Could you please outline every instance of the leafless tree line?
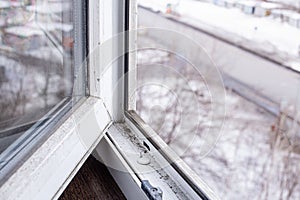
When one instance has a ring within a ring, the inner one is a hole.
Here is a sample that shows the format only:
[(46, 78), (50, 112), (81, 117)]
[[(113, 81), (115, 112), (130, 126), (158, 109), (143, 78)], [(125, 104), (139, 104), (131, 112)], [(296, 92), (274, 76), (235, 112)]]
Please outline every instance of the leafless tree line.
[[(147, 63), (147, 65), (164, 64), (170, 66), (176, 66), (180, 73), (190, 81), (195, 80), (198, 85), (196, 88), (192, 88), (179, 81), (175, 81), (172, 89), (175, 94), (183, 94), (179, 102), (173, 99), (172, 95), (166, 91), (154, 90), (150, 90), (146, 87), (140, 88), (137, 93), (137, 110), (142, 117), (147, 118), (146, 122), (150, 124), (155, 131), (161, 136), (164, 141), (172, 147), (175, 151), (179, 152), (181, 157), (195, 170), (203, 177), (207, 178), (211, 184), (220, 185), (214, 188), (220, 189), (220, 187), (227, 188), (219, 192), (230, 198), (227, 193), (232, 193), (236, 189), (234, 186), (244, 185), (248, 192), (250, 191), (254, 194), (239, 194), (243, 197), (255, 199), (296, 199), (300, 197), (299, 190), (299, 182), (300, 178), (298, 175), (300, 171), (299, 161), (299, 152), (295, 150), (295, 146), (290, 144), (287, 132), (291, 131), (292, 125), (284, 120), (285, 116), (282, 112), (278, 117), (271, 116), (253, 105), (250, 105), (239, 97), (233, 98), (240, 99), (228, 106), (230, 110), (227, 114), (225, 124), (229, 130), (225, 130), (219, 142), (210, 154), (203, 159), (200, 153), (201, 149), (203, 134), (208, 129), (213, 128), (209, 122), (211, 105), (211, 100), (202, 78), (195, 73), (191, 67), (179, 60), (176, 56), (169, 54), (167, 62), (163, 61), (156, 63)], [(168, 106), (164, 107), (151, 104), (145, 99), (168, 99), (170, 97)], [(191, 115), (186, 119), (197, 120), (199, 116), (191, 116), (194, 114), (201, 114), (199, 123), (192, 124), (192, 126), (188, 126), (182, 122), (182, 115)], [(200, 112), (195, 112), (195, 105), (189, 103), (192, 95), (195, 95), (200, 106)], [(142, 79), (153, 75), (150, 68), (148, 73), (140, 74), (138, 78)], [(249, 116), (243, 116), (250, 108), (247, 107), (253, 107), (249, 112)], [(299, 127), (293, 127), (294, 131), (299, 132)], [(251, 117), (255, 114), (260, 117)], [(234, 94), (230, 94), (231, 92), (227, 91), (229, 96)], [(199, 140), (197, 143), (191, 140)], [(233, 199), (239, 196), (231, 196)], [(146, 63), (140, 63), (141, 66)], [(229, 152), (233, 152), (229, 156)]]
[[(39, 116), (50, 108), (61, 99), (65, 97), (66, 91), (72, 89), (66, 87), (63, 71), (61, 70), (62, 66), (57, 66), (57, 62), (45, 61), (47, 65), (38, 67), (26, 65), (20, 62), (3, 57), (0, 58), (3, 62), (4, 66), (1, 66), (0, 99), (0, 128), (3, 129), (8, 128), (13, 124), (19, 121), (26, 123), (26, 121), (30, 121), (34, 118), (33, 114)], [(69, 87), (72, 84), (68, 84)]]

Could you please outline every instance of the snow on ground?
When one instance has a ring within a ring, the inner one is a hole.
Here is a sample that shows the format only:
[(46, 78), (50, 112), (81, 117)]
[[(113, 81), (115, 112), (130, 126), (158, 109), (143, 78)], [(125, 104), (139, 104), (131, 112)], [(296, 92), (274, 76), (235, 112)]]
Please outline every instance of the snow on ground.
[[(201, 152), (205, 143), (206, 131), (214, 127), (210, 121), (211, 111), (211, 96), (202, 78), (195, 73), (190, 65), (177, 56), (156, 50), (143, 50), (138, 53), (138, 82), (150, 82), (137, 90), (137, 111), (140, 115), (152, 128), (158, 132), (165, 142), (169, 144), (183, 159), (213, 190), (222, 199), (228, 200), (251, 199), (300, 199), (299, 173), (300, 151), (289, 147), (285, 137), (276, 137), (276, 131), (272, 131), (271, 127), (277, 119), (234, 93), (227, 91), (225, 103), (226, 107), (226, 117), (218, 141), (215, 137), (216, 144), (208, 156), (202, 157)], [(145, 36), (140, 36), (139, 43), (152, 43), (156, 42)], [(181, 76), (174, 76), (169, 68), (167, 74), (163, 66), (173, 67)], [(153, 84), (153, 77), (157, 78), (160, 74), (163, 79), (162, 85)], [(217, 118), (223, 118), (221, 112)], [(200, 118), (200, 124), (195, 123)], [(182, 75), (184, 81), (180, 80)], [(195, 95), (197, 100), (193, 101)]]
[(176, 0), (160, 0), (162, 1), (158, 0), (138, 0), (138, 2), (139, 4), (144, 6), (147, 7), (151, 8), (155, 11), (158, 11), (165, 12), (167, 7), (167, 4), (171, 3), (172, 4), (176, 4), (180, 1)]
[(177, 10), (184, 16), (193, 17), (213, 26), (224, 29), (226, 31), (235, 33), (243, 36), (248, 39), (254, 40), (258, 43), (269, 42), (280, 50), (288, 52), (294, 55), (298, 55), (298, 50), (300, 43), (300, 29), (295, 28), (283, 23), (280, 23), (269, 18), (259, 18), (244, 14), (238, 9), (228, 9), (205, 3), (192, 1), (183, 1)]
[(289, 5), (297, 8), (300, 8), (300, 0), (273, 0), (271, 1), (281, 3), (285, 5)]
[[(235, 35), (247, 41), (244, 45), (249, 47), (251, 46), (255, 46), (254, 50), (258, 50), (271, 55), (276, 59), (280, 54), (284, 54), (284, 58), (282, 59), (285, 65), (294, 65), (292, 67), (300, 70), (300, 63), (296, 67), (295, 64), (299, 62), (300, 39), (300, 29), (275, 20), (270, 17), (260, 18), (245, 14), (237, 8), (230, 9), (217, 6), (213, 4), (192, 0), (186, 0), (182, 1), (176, 1), (176, 11), (181, 15), (177, 19), (200, 27), (204, 24), (209, 26), (209, 31), (221, 35), (222, 37), (226, 36), (228, 40), (240, 44), (244, 42), (235, 37)], [(167, 0), (158, 1), (156, 0), (139, 0), (139, 4), (153, 9), (165, 13), (167, 3), (174, 3)], [(253, 44), (248, 45), (250, 40)]]

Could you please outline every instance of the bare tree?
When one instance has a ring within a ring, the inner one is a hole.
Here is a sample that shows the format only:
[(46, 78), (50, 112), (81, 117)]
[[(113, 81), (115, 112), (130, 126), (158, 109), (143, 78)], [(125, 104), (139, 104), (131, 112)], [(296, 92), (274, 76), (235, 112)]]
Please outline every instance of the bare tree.
[[(288, 141), (287, 134), (291, 129), (291, 124), (286, 122), (286, 115), (283, 110), (277, 118), (267, 113), (260, 110), (254, 105), (248, 102), (235, 94), (231, 91), (227, 91), (228, 100), (227, 107), (227, 114), (225, 126), (221, 140), (209, 155), (203, 159), (200, 153), (201, 149), (203, 134), (210, 128), (214, 128), (209, 124), (210, 116), (211, 102), (209, 94), (202, 79), (188, 65), (181, 62), (179, 58), (174, 55), (170, 54), (163, 58), (157, 63), (153, 62), (149, 59), (148, 67), (157, 64), (164, 64), (168, 66), (172, 66), (190, 81), (195, 81), (197, 87), (190, 87), (179, 81), (174, 83), (172, 88), (176, 94), (181, 93), (183, 97), (180, 102), (172, 100), (172, 95), (158, 88), (155, 90), (150, 90), (145, 87), (141, 89), (137, 92), (137, 111), (145, 120), (162, 138), (165, 142), (175, 149), (185, 147), (185, 151), (179, 151), (181, 158), (185, 161), (220, 194), (226, 199), (238, 198), (253, 199), (297, 199), (299, 196), (299, 180), (300, 166), (296, 163), (300, 161), (299, 154), (295, 149)], [(186, 113), (199, 114), (189, 119), (195, 120), (199, 117), (201, 120), (198, 124), (182, 130), (182, 126), (181, 116)], [(169, 106), (157, 108), (155, 105), (153, 110), (149, 112), (153, 106), (152, 101), (159, 102), (159, 99), (169, 99)], [(191, 94), (195, 95), (200, 106), (200, 112), (195, 112), (195, 105), (189, 103), (191, 98)], [(243, 187), (244, 191), (249, 191), (249, 194), (240, 194), (232, 192), (238, 187)], [(145, 76), (152, 76), (150, 67), (148, 73), (138, 75), (139, 79), (146, 78)], [(186, 138), (190, 138), (190, 143), (196, 136), (198, 141), (188, 146)], [(294, 125), (294, 129), (300, 128)]]

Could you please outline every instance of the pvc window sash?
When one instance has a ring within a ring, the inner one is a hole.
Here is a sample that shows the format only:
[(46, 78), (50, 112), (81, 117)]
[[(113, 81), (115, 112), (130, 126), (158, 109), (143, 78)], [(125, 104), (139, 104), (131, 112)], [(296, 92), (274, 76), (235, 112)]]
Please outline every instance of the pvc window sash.
[[(88, 97), (56, 131), (48, 138), (0, 188), (0, 199), (45, 199), (58, 198), (72, 178), (80, 168), (92, 151), (103, 137), (105, 133), (114, 121), (111, 116), (116, 112), (115, 116), (124, 117), (123, 103), (113, 102), (111, 95), (114, 83), (116, 83), (120, 77), (115, 75), (122, 75), (124, 72), (122, 67), (114, 66), (104, 74), (101, 74), (101, 65), (98, 55), (92, 55), (89, 60), (88, 73), (88, 80), (90, 97)], [(89, 48), (90, 52), (94, 50), (100, 44), (112, 36), (114, 31), (119, 31), (118, 27), (113, 27), (113, 24), (117, 24), (121, 28), (124, 21), (118, 21), (123, 18), (123, 12), (113, 12), (114, 10), (124, 8), (124, 2), (115, 0), (113, 1), (107, 1), (103, 0), (99, 1), (89, 0)], [(136, 179), (134, 173), (129, 173), (118, 176), (127, 179)], [(135, 185), (131, 185), (136, 189), (139, 188), (136, 180)], [(134, 4), (131, 4), (131, 12), (134, 12)], [(134, 79), (131, 79), (130, 87), (134, 85)], [(127, 125), (133, 126), (127, 119), (126, 121)], [(122, 89), (123, 85), (119, 85), (122, 92), (127, 92)], [(119, 101), (123, 101), (124, 98), (117, 97)], [(117, 183), (121, 184), (120, 179), (116, 179)], [(134, 60), (129, 61), (134, 65)], [(135, 27), (131, 23), (130, 28)], [(119, 154), (118, 160), (122, 160)], [(112, 150), (117, 150), (112, 146)]]
[[(71, 179), (76, 173), (89, 155), (102, 138), (104, 133), (113, 121), (103, 100), (104, 98), (108, 104), (111, 99), (107, 98), (108, 94), (101, 99), (101, 92), (108, 88), (112, 89), (113, 81), (110, 81), (105, 84), (99, 84), (100, 62), (96, 55), (89, 59), (87, 80), (89, 88), (89, 94), (90, 96), (81, 101), (81, 105), (76, 104), (71, 111), (71, 116), (63, 122), (61, 126), (55, 130), (53, 134), (30, 155), (27, 159), (0, 187), (0, 199), (47, 199), (58, 198), (65, 188)], [(112, 27), (113, 21), (112, 17), (113, 5), (111, 1), (100, 1), (90, 0), (88, 9), (89, 29), (89, 51), (93, 50), (104, 40), (112, 35)], [(110, 71), (102, 75), (103, 79), (109, 80), (113, 72)]]
[(99, 142), (103, 136), (103, 134), (111, 124), (112, 121), (106, 109), (102, 100), (94, 97), (88, 97), (73, 113), (29, 158), (24, 163), (2, 186), (0, 189), (0, 199), (47, 199), (58, 198), (61, 193), (95, 147)]

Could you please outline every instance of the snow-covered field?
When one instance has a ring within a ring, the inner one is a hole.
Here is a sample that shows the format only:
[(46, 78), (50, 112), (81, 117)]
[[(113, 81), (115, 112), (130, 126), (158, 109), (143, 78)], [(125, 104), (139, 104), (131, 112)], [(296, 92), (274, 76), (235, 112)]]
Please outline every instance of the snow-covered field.
[(166, 5), (169, 3), (176, 5), (176, 12), (181, 16), (177, 16), (176, 19), (207, 30), (212, 33), (220, 36), (232, 42), (263, 54), (276, 60), (280, 60), (285, 65), (300, 71), (300, 57), (299, 53), (300, 49), (300, 29), (281, 22), (269, 17), (260, 18), (245, 14), (239, 8), (232, 8), (230, 9), (217, 6), (211, 3), (192, 0), (176, 1), (164, 0), (160, 1), (154, 0), (139, 0), (139, 4), (157, 11), (166, 12)]
[[(277, 118), (263, 111), (234, 93), (228, 91), (225, 99), (226, 113), (219, 113), (218, 118), (225, 118), (219, 137), (208, 137), (209, 130), (214, 128), (211, 118), (211, 95), (202, 77), (196, 74), (191, 66), (180, 58), (172, 54), (158, 50), (143, 50), (138, 53), (138, 81), (142, 83), (137, 92), (137, 110), (143, 119), (153, 127), (160, 135), (183, 159), (215, 192), (222, 199), (300, 199), (300, 179), (298, 175), (300, 171), (299, 160), (300, 162), (299, 149), (292, 148), (284, 134), (280, 134), (271, 126), (277, 123)], [(207, 138), (214, 140), (216, 146), (204, 157), (202, 152)], [(141, 35), (138, 42), (155, 43), (151, 39)], [(163, 79), (159, 84), (155, 84), (153, 77)], [(174, 69), (178, 74), (172, 73)]]

